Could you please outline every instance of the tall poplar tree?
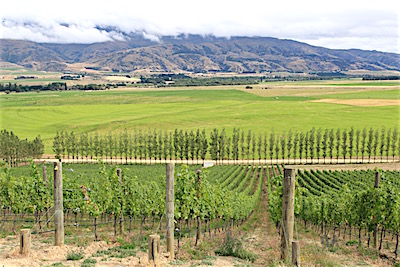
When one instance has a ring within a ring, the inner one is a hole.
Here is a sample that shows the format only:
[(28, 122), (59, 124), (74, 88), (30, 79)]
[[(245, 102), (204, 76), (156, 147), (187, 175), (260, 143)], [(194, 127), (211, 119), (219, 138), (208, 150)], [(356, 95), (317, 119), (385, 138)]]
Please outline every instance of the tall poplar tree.
[(331, 159), (330, 163), (332, 164), (333, 155), (334, 145), (334, 129), (331, 129), (329, 132), (329, 138), (328, 143), (329, 151), (330, 161)]
[(281, 150), (283, 162), (284, 162), (285, 158), (286, 144), (286, 136), (285, 132), (281, 135), (280, 140)]
[(270, 134), (269, 143), (269, 147), (270, 155), (271, 165), (272, 163), (273, 155), (275, 143), (275, 135), (273, 127), (272, 130)]
[(342, 150), (342, 154), (344, 159), (344, 163), (345, 163), (346, 157), (348, 151), (347, 148), (348, 148), (347, 141), (347, 132), (346, 128), (345, 128), (342, 134), (342, 141), (341, 139), (342, 146), (341, 144)]
[(309, 141), (309, 149), (310, 153), (311, 163), (313, 163), (314, 153), (315, 149), (314, 144), (315, 146), (315, 129), (314, 127), (310, 130)]
[(246, 142), (247, 140), (246, 145), (247, 143), (246, 149), (246, 154), (248, 163), (249, 161), (250, 154), (251, 138), (251, 130), (248, 131)]
[(339, 161), (340, 150), (341, 138), (340, 131), (339, 127), (336, 131), (336, 154), (337, 164)]
[(292, 151), (293, 143), (293, 139), (292, 141), (293, 135), (291, 128), (288, 133), (287, 140), (287, 152), (288, 164), (289, 164), (290, 159)]
[[(391, 142), (392, 152), (393, 162), (396, 154), (396, 146), (397, 148), (396, 144), (398, 140), (398, 129), (396, 126), (393, 131)], [(400, 157), (400, 153), (399, 151), (399, 155)]]
[(350, 158), (350, 163), (352, 158), (354, 146), (354, 129), (352, 126), (349, 132), (349, 145), (348, 149)]
[(356, 157), (358, 163), (359, 151), (360, 153), (360, 141), (361, 131), (362, 130), (358, 129), (356, 131), (356, 140), (355, 144), (356, 150)]
[(385, 127), (382, 127), (381, 132), (380, 150), (380, 154), (381, 160), (382, 163), (383, 156), (385, 149), (385, 140), (386, 142), (385, 137), (386, 131)]
[(379, 140), (379, 131), (377, 128), (374, 133), (373, 151), (374, 158), (374, 162), (376, 162), (376, 157), (378, 153), (377, 151)]
[(294, 134), (293, 147), (293, 153), (294, 163), (296, 163), (297, 154), (299, 141), (299, 134), (296, 130)]
[(321, 145), (322, 133), (322, 129), (320, 128), (318, 128), (316, 135), (316, 152), (317, 162), (319, 165), (320, 159)]
[(370, 159), (372, 155), (373, 149), (373, 133), (374, 133), (372, 128), (371, 127), (368, 133), (367, 149), (368, 157), (368, 162), (370, 162)]
[(242, 129), (241, 134), (240, 144), (241, 148), (241, 160), (244, 160), (245, 155), (245, 151), (244, 138), (244, 132)]
[(324, 159), (324, 165), (326, 162), (327, 151), (328, 145), (328, 140), (329, 130), (327, 129), (325, 129), (322, 139), (322, 155)]

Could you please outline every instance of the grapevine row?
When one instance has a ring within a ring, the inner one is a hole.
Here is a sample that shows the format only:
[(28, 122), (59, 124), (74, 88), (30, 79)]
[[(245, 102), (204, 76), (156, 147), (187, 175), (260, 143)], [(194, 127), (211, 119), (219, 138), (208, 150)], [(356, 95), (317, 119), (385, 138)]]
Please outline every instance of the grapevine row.
[[(362, 243), (361, 238), (361, 230), (363, 229), (371, 235), (374, 229), (379, 229), (382, 231), (391, 231), (396, 237), (396, 243), (394, 251), (397, 258), (399, 241), (400, 225), (400, 185), (399, 181), (400, 171), (380, 171), (380, 185), (375, 189), (375, 172), (370, 170), (368, 171), (299, 171), (297, 177), (297, 182), (295, 212), (296, 217), (302, 219), (306, 225), (309, 223), (320, 230), (326, 237), (328, 229), (333, 229), (333, 238), (337, 237), (337, 231), (344, 227), (345, 231), (350, 228), (350, 239), (352, 227), (358, 229), (359, 247)], [(282, 176), (272, 178), (272, 184), (269, 188), (269, 208), (272, 218), (278, 226), (280, 222), (280, 218), (282, 206), (282, 186), (281, 184)], [(379, 249), (382, 247), (382, 236), (381, 238)], [(346, 238), (346, 233), (344, 233), (342, 238)]]
[[(146, 219), (160, 220), (165, 212), (165, 176), (143, 184), (136, 176), (125, 175), (123, 170), (119, 178), (115, 168), (107, 169), (106, 165), (102, 164), (99, 170), (101, 177), (92, 178), (88, 174), (72, 176), (66, 171), (63, 178), (64, 209), (66, 216), (70, 214), (77, 218), (78, 214), (87, 214), (94, 219), (94, 229), (95, 239), (98, 239), (97, 226), (105, 217), (112, 217), (114, 221), (114, 234), (117, 235), (117, 225), (122, 223), (128, 218), (140, 218), (142, 226)], [(177, 170), (175, 177), (175, 220), (180, 223), (199, 218), (203, 221), (221, 220), (230, 224), (246, 220), (251, 214), (259, 200), (262, 184), (262, 175), (252, 193), (246, 184), (253, 184), (244, 179), (244, 166), (219, 166), (197, 173), (184, 166)], [(15, 216), (14, 229), (18, 214), (35, 214), (37, 219), (52, 207), (53, 193), (52, 179), (45, 183), (39, 173), (36, 166), (33, 162), (31, 166), (32, 171), (31, 175), (26, 177), (16, 177), (11, 175), (9, 169), (4, 165), (1, 170), (0, 183), (0, 209), (11, 211)], [(233, 188), (229, 190), (227, 186), (222, 186), (218, 178), (224, 176), (232, 176), (239, 188)], [(254, 170), (253, 180), (255, 179), (258, 168)], [(250, 177), (250, 170), (248, 172), (246, 180)], [(147, 175), (156, 175), (150, 171)], [(212, 175), (219, 175), (219, 177), (212, 177)]]

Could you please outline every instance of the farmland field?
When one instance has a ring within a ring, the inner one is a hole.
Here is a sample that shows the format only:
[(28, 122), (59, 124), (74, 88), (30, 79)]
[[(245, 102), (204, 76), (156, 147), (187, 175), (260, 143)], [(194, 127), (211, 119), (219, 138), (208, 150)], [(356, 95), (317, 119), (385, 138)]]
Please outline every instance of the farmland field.
[[(273, 129), (278, 133), (290, 130), (308, 130), (313, 127), (330, 128), (360, 128), (367, 127), (379, 128), (383, 126), (388, 128), (398, 126), (400, 119), (400, 107), (398, 103), (400, 96), (400, 87), (398, 83), (390, 82), (369, 83), (358, 80), (348, 80), (345, 82), (318, 82), (272, 83), (255, 85), (253, 90), (245, 90), (243, 86), (169, 88), (165, 89), (121, 89), (109, 91), (83, 92), (77, 91), (5, 94), (0, 94), (1, 127), (12, 131), (21, 138), (31, 139), (40, 134), (45, 143), (45, 153), (52, 153), (51, 148), (52, 141), (57, 131), (94, 132), (104, 133), (110, 131), (120, 132), (125, 129), (142, 128), (172, 131), (176, 128), (188, 130), (205, 129), (209, 133), (213, 128), (226, 129), (228, 133), (235, 127), (260, 133)], [(386, 104), (359, 106), (338, 101), (351, 99), (375, 101), (392, 100)], [(318, 102), (318, 100), (334, 99), (335, 101)]]

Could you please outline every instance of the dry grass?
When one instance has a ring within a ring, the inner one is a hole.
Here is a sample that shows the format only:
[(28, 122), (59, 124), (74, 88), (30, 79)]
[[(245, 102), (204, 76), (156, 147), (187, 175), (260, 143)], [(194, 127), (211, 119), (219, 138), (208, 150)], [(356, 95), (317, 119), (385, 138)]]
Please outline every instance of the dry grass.
[(341, 104), (355, 106), (361, 106), (365, 107), (370, 106), (400, 106), (400, 99), (320, 99), (318, 100), (314, 100), (310, 102), (330, 103), (337, 104)]
[(314, 85), (312, 83), (303, 86), (290, 83), (286, 84), (264, 84), (254, 85), (253, 89), (249, 90), (245, 89), (245, 86), (239, 89), (249, 93), (264, 97), (289, 96), (308, 97), (324, 95), (331, 95), (345, 93), (356, 93), (378, 91), (376, 90), (384, 91), (398, 89), (400, 89), (400, 87), (390, 86), (371, 86), (367, 87), (343, 86), (331, 86), (318, 84)]

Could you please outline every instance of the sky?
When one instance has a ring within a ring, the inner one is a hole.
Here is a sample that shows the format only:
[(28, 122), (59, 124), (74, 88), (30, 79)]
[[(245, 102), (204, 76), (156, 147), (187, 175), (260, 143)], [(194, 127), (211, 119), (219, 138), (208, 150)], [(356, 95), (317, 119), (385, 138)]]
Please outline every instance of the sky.
[[(0, 0), (0, 15), (1, 21), (0, 38), (19, 39), (41, 42), (64, 43), (90, 43), (124, 39), (123, 33), (139, 32), (149, 39), (158, 40), (158, 36), (167, 35), (192, 34), (213, 35), (220, 37), (243, 36), (263, 36), (297, 40), (313, 45), (339, 49), (348, 49), (353, 48), (400, 53), (400, 0), (337, 0), (333, 1), (309, 0), (281, 0), (277, 1), (265, 0), (261, 1), (249, 0), (242, 1), (210, 0), (139, 0), (126, 1), (120, 0), (107, 1), (103, 0), (90, 1), (80, 0), (59, 1), (53, 0), (16, 0), (10, 1)], [(112, 27), (116, 31), (103, 31), (104, 27)]]

